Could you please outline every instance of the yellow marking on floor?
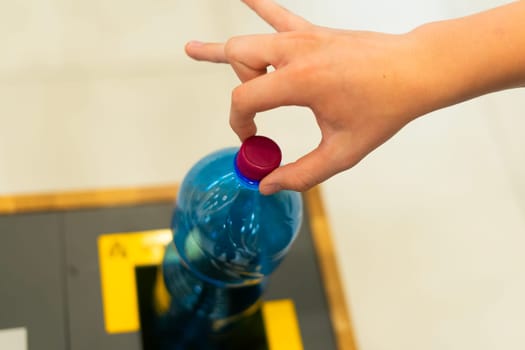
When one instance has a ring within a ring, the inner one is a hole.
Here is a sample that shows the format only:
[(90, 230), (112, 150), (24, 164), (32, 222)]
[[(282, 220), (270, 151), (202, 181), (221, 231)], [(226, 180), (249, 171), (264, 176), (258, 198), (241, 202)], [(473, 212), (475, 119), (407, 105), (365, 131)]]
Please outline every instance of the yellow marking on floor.
[(302, 340), (299, 326), (293, 301), (289, 299), (282, 300), (268, 301), (263, 303), (262, 310), (266, 334), (268, 343), (270, 350), (303, 350)]
[(138, 299), (135, 275), (135, 267), (142, 265), (156, 265), (160, 264), (164, 255), (165, 247), (172, 239), (171, 229), (127, 233), (107, 234), (99, 236), (98, 243), (103, 307), (106, 332), (112, 334), (139, 331), (140, 323), (138, 307)]
[[(162, 261), (166, 245), (173, 239), (170, 229), (125, 233), (106, 234), (99, 236), (98, 243), (105, 331), (112, 334), (135, 332), (140, 330), (140, 322), (138, 306), (138, 298), (135, 274), (135, 267), (143, 265), (159, 265)], [(302, 341), (294, 303), (289, 299), (263, 302), (262, 311), (266, 335), (270, 350), (303, 350)]]

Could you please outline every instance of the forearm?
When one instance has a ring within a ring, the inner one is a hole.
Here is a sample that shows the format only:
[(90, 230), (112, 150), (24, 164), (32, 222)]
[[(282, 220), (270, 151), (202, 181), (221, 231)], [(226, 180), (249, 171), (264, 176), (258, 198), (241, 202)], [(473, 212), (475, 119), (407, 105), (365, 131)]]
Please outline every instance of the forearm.
[(423, 94), (428, 97), (425, 109), (432, 110), (444, 107), (495, 91), (525, 86), (525, 1), (518, 1), (495, 9), (462, 18), (426, 24), (408, 34), (414, 42), (417, 71), (417, 80)]

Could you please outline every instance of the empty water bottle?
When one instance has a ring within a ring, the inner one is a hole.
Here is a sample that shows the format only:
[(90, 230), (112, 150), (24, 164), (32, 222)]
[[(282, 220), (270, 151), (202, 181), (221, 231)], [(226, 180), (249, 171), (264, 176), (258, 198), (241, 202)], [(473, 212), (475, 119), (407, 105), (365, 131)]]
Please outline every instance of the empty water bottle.
[(265, 137), (255, 136), (246, 140), (240, 148), (227, 148), (208, 155), (193, 166), (184, 179), (180, 189), (172, 219), (173, 241), (167, 248), (163, 264), (163, 275), (165, 286), (171, 298), (169, 306), (164, 312), (164, 332), (171, 334), (172, 349), (210, 349), (210, 339), (226, 332), (259, 308), (266, 278), (276, 269), (286, 255), (298, 232), (302, 219), (302, 200), (299, 193), (291, 191), (281, 191), (269, 196), (262, 195), (258, 190), (259, 181), (281, 164), (281, 152), (277, 144)]

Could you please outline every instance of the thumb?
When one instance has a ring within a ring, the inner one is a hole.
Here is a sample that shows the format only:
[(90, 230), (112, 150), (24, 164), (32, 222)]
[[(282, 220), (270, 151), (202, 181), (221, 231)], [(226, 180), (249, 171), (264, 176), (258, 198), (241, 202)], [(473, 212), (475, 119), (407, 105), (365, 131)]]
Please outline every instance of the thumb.
[(264, 178), (260, 183), (259, 190), (263, 195), (269, 195), (282, 190), (292, 190), (302, 192), (307, 190), (324, 181), (342, 170), (341, 163), (337, 161), (338, 158), (326, 145), (322, 144), (319, 147), (296, 161), (278, 168)]

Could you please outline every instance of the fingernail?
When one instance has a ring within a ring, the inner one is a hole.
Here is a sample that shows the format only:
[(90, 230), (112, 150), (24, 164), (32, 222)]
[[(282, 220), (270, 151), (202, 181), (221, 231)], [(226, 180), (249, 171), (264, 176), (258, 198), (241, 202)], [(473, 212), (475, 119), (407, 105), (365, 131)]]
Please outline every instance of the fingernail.
[(203, 44), (203, 42), (195, 40), (191, 40), (193, 41), (190, 41), (186, 44), (189, 46), (202, 46)]
[(260, 192), (264, 194), (269, 195), (273, 194), (281, 190), (283, 188), (278, 184), (266, 184), (260, 188)]

